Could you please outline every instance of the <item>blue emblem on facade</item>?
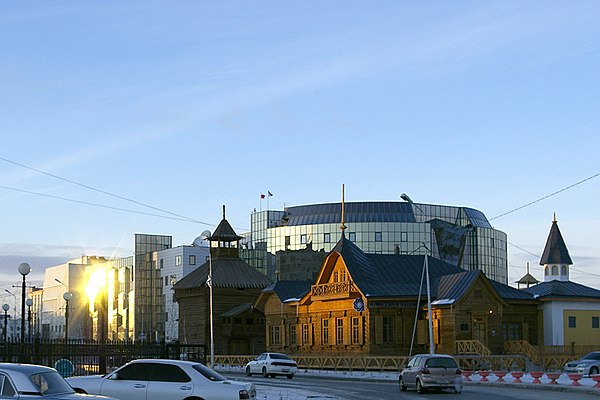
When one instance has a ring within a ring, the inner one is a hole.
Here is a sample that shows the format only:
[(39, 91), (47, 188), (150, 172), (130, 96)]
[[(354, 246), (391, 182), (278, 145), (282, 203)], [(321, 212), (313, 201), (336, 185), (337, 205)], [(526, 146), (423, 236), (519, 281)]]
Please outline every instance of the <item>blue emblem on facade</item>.
[(354, 308), (357, 312), (361, 312), (364, 311), (364, 303), (363, 299), (359, 297), (360, 298), (356, 298), (353, 303)]

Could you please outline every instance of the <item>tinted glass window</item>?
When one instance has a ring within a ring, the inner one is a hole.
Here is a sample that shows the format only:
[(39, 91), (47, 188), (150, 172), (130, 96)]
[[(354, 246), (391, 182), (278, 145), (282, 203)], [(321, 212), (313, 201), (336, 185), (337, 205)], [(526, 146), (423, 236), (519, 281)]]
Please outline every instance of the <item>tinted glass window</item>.
[(151, 375), (154, 365), (149, 363), (138, 363), (136, 364), (132, 364), (124, 367), (117, 372), (117, 379), (122, 380), (140, 380), (147, 381)]
[(11, 383), (6, 376), (2, 375), (0, 375), (0, 395), (4, 397), (11, 397), (15, 395), (15, 391)]
[(179, 367), (175, 365), (163, 364), (157, 364), (154, 369), (153, 374), (150, 380), (154, 381), (171, 382), (188, 382), (192, 379)]
[(202, 376), (211, 381), (223, 381), (227, 380), (227, 379), (214, 371), (201, 364), (196, 364), (192, 366), (195, 370), (199, 372)]
[(72, 388), (66, 382), (57, 372), (46, 372), (42, 373), (32, 374), (30, 378), (37, 387), (42, 395), (46, 395), (62, 393), (72, 393), (74, 392)]
[(595, 353), (590, 353), (583, 358), (585, 359), (600, 360), (600, 352), (593, 352)]
[(425, 365), (425, 367), (434, 368), (457, 368), (457, 365), (454, 359), (450, 358), (443, 358), (439, 357), (441, 358), (432, 358), (428, 359)]
[(286, 355), (282, 354), (271, 354), (270, 357), (272, 359), (283, 359), (287, 360), (291, 359)]

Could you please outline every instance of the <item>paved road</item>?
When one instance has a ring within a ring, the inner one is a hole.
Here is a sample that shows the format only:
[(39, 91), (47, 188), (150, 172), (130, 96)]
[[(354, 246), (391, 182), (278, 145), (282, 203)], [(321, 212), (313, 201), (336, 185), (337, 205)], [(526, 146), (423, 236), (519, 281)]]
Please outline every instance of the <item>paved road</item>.
[[(344, 379), (322, 378), (306, 376), (296, 376), (291, 381), (284, 377), (272, 378), (266, 378), (254, 376), (248, 377), (241, 374), (224, 374), (234, 379), (238, 379), (254, 382), (257, 387), (257, 400), (265, 399), (264, 393), (275, 393), (277, 399), (314, 399), (381, 400), (404, 399), (408, 400), (427, 399), (459, 398), (463, 400), (479, 400), (483, 399), (504, 400), (530, 400), (534, 399), (555, 400), (565, 400), (565, 398), (573, 398), (579, 400), (599, 400), (600, 391), (596, 394), (580, 392), (567, 392), (551, 390), (528, 389), (509, 385), (501, 386), (472, 385), (465, 386), (462, 394), (457, 395), (449, 391), (427, 393), (422, 395), (418, 394), (414, 391), (400, 392), (396, 382), (381, 382), (358, 379)], [(271, 400), (272, 396), (267, 396), (267, 400)]]

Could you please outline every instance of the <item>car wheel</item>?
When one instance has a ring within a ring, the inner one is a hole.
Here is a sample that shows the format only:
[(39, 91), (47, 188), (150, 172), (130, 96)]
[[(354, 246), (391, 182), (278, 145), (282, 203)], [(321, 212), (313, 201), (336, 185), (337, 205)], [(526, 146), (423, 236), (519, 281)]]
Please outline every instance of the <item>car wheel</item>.
[(263, 377), (267, 378), (269, 376), (267, 372), (267, 368), (265, 367), (262, 368), (262, 373)]
[(592, 367), (591, 367), (589, 371), (589, 375), (596, 375), (600, 372), (599, 371), (598, 367), (594, 367), (596, 366)]
[(418, 379), (417, 378), (416, 385), (416, 389), (417, 393), (421, 394), (425, 393), (426, 390), (425, 389), (422, 385), (421, 381)]
[(294, 374), (289, 374), (288, 376), (287, 374), (287, 379), (292, 379), (294, 376)]
[(246, 372), (245, 370), (247, 376), (252, 376), (252, 374), (250, 366), (247, 366), (246, 368)]
[(402, 376), (400, 376), (399, 381), (400, 391), (405, 391), (407, 390), (407, 386), (404, 383)]

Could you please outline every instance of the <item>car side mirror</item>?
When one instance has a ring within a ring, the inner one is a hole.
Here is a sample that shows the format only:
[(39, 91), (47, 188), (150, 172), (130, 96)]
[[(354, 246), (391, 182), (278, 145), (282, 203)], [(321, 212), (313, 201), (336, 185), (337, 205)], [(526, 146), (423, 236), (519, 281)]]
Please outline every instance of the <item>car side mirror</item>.
[(110, 380), (117, 380), (119, 379), (118, 374), (119, 373), (114, 372), (116, 373), (114, 373), (107, 378)]

